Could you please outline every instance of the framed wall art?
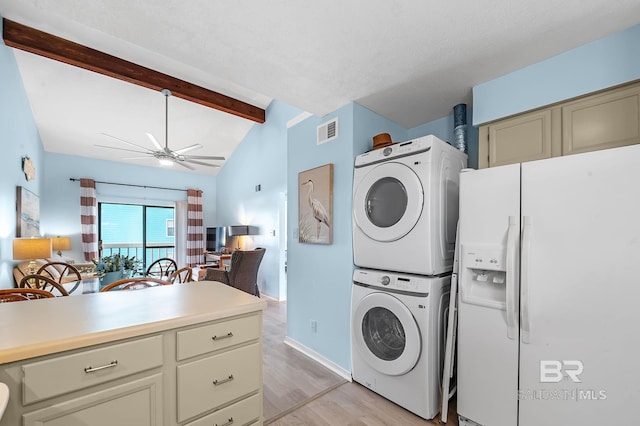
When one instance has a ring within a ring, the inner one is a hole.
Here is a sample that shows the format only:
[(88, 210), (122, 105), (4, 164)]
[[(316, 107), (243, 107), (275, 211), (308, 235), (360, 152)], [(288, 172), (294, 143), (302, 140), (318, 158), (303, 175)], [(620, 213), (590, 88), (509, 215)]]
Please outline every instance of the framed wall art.
[(40, 236), (39, 223), (40, 219), (39, 210), (39, 197), (35, 194), (23, 187), (17, 185), (16, 198), (16, 237), (19, 238)]
[(299, 229), (299, 243), (327, 244), (332, 244), (332, 228), (333, 218), (332, 214), (333, 200), (333, 164), (328, 164), (298, 173), (298, 193), (299, 215), (298, 221)]

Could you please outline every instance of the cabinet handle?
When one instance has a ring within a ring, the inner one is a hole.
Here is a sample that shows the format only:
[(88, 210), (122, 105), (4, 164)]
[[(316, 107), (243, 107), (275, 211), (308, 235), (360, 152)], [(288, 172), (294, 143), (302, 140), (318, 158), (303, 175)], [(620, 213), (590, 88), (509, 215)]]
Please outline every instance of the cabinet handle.
[(213, 382), (214, 386), (217, 386), (231, 381), (235, 378), (234, 377), (232, 374), (228, 376), (228, 378), (220, 380), (216, 379)]
[(119, 361), (115, 360), (113, 361), (112, 361), (108, 364), (102, 366), (96, 367), (89, 366), (83, 369), (85, 373), (90, 373), (98, 371), (109, 368), (112, 368), (117, 366), (118, 362)]
[(215, 426), (229, 426), (233, 424), (234, 422), (234, 421), (233, 417), (230, 417), (227, 422), (221, 425), (218, 425), (216, 422)]
[(228, 332), (226, 335), (218, 336), (216, 335), (212, 336), (212, 340), (220, 340), (228, 338), (233, 337), (233, 333), (232, 332)]

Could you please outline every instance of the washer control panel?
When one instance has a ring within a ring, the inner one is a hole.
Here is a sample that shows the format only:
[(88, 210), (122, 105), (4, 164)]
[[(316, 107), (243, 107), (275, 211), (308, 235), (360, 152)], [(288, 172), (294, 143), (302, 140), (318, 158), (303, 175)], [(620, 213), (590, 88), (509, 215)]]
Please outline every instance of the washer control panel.
[(428, 293), (430, 288), (430, 279), (425, 277), (409, 274), (404, 274), (362, 269), (355, 269), (353, 277), (354, 282), (376, 288), (387, 290), (395, 290), (416, 293)]

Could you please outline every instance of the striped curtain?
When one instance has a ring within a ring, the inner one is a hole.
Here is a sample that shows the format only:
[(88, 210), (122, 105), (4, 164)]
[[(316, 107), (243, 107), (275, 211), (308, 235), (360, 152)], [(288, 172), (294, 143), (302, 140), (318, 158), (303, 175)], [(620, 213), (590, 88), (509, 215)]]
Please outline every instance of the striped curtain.
[(187, 266), (192, 267), (202, 263), (204, 250), (203, 227), (202, 190), (188, 189), (187, 194), (187, 225), (186, 258)]
[(81, 228), (82, 243), (85, 261), (90, 261), (99, 257), (98, 249), (97, 222), (97, 206), (95, 180), (90, 179), (80, 178), (80, 186)]

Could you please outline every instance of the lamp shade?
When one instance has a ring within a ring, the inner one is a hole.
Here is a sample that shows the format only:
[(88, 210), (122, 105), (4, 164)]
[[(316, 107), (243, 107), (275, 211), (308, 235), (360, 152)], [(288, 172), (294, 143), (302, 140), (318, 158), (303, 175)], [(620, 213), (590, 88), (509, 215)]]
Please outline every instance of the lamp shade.
[(230, 226), (229, 229), (229, 236), (239, 236), (250, 235), (250, 233), (249, 226), (245, 225), (237, 225), (235, 226)]
[(47, 258), (51, 257), (52, 249), (52, 243), (50, 238), (18, 238), (13, 240), (13, 260), (28, 260), (40, 258)]
[(59, 237), (53, 237), (51, 238), (52, 244), (52, 249), (57, 251), (60, 250), (70, 250), (71, 248), (71, 238), (69, 237), (63, 237), (57, 236)]

